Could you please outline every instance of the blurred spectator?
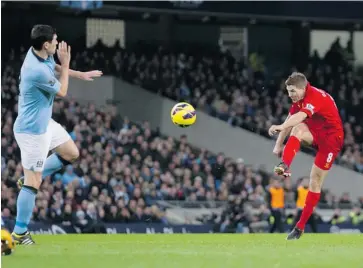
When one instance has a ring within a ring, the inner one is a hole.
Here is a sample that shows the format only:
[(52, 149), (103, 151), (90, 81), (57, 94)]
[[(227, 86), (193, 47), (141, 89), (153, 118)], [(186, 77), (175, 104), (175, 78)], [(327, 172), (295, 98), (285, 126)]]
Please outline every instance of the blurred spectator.
[(346, 217), (341, 214), (341, 210), (339, 209), (335, 209), (334, 213), (330, 221), (331, 224), (334, 225), (344, 223), (346, 222)]
[(361, 207), (355, 206), (351, 212), (349, 216), (350, 220), (353, 225), (357, 225), (361, 223), (363, 223), (363, 215), (360, 208)]

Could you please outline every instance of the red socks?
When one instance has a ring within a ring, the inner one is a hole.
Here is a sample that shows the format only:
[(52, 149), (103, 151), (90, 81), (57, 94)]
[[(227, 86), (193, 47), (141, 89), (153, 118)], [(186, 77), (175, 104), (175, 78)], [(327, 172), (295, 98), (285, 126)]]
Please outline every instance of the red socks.
[(305, 205), (303, 209), (301, 217), (296, 226), (298, 228), (301, 230), (304, 230), (306, 224), (314, 210), (314, 209), (318, 203), (320, 198), (320, 193), (316, 193), (309, 191), (306, 198)]
[(296, 154), (300, 149), (300, 141), (297, 137), (293, 136), (290, 136), (283, 151), (282, 158), (282, 160), (289, 168)]

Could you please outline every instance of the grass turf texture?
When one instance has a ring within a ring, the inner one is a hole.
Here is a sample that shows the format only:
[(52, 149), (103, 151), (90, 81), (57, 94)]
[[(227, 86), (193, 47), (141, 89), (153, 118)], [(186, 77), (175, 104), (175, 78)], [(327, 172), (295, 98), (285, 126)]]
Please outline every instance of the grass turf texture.
[(173, 235), (160, 234), (158, 235), (38, 235), (33, 237), (37, 244), (29, 246), (17, 246), (13, 255), (2, 257), (2, 268), (22, 268), (26, 267), (47, 268), (101, 268), (124, 267), (131, 268), (135, 267), (156, 268), (167, 267), (176, 268), (181, 267), (196, 268), (259, 267), (288, 267), (309, 268), (316, 267), (320, 268), (345, 267), (354, 268), (363, 267), (363, 235), (319, 234), (312, 235), (306, 234), (298, 241), (285, 241), (286, 235), (252, 234), (245, 235), (209, 234), (198, 235), (192, 234)]

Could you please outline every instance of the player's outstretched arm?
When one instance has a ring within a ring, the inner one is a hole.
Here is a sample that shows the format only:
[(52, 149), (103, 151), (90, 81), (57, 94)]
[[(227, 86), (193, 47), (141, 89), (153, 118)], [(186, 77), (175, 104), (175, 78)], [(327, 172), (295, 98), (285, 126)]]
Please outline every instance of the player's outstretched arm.
[[(96, 70), (85, 72), (78, 71), (70, 69), (69, 70), (69, 76), (72, 77), (87, 81), (93, 81), (94, 79), (103, 75), (102, 71)], [(57, 64), (56, 63), (55, 70), (58, 72), (62, 71), (61, 70), (61, 66)]]
[[(276, 156), (281, 157), (283, 149), (283, 146), (285, 139), (290, 133), (292, 129), (291, 127), (286, 129), (285, 129), (279, 132), (279, 134), (274, 147), (273, 152)], [(291, 114), (290, 114), (286, 117), (285, 122), (291, 117)]]
[[(292, 128), (287, 128), (285, 129), (280, 132), (276, 141), (276, 144), (281, 145), (282, 145), (285, 139), (290, 133)], [(284, 121), (287, 122), (291, 116), (290, 112)]]
[(292, 127), (285, 129), (280, 132), (276, 141), (276, 144), (281, 145), (283, 145), (284, 142), (286, 137), (289, 135), (292, 129)]

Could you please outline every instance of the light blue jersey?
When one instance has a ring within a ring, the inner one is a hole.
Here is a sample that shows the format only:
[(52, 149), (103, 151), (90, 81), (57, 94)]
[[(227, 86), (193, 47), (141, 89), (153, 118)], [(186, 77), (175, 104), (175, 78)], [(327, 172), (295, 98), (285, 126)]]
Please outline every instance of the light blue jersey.
[(57, 79), (55, 75), (55, 62), (53, 56), (50, 56), (45, 60), (35, 54), (32, 48), (30, 48), (22, 65), (20, 77), (18, 108), (18, 115), (14, 125), (14, 133), (20, 133), (35, 134), (37, 135), (46, 133), (47, 127), (52, 115), (53, 102), (56, 95), (59, 92), (61, 84)]

